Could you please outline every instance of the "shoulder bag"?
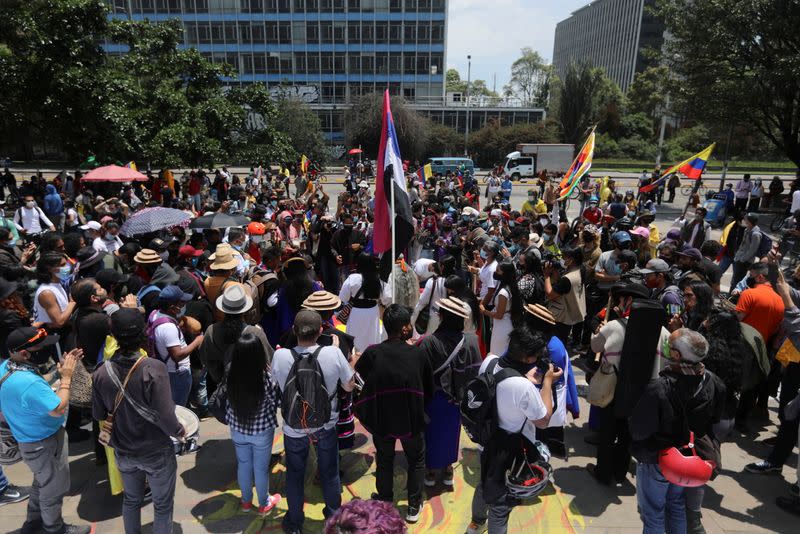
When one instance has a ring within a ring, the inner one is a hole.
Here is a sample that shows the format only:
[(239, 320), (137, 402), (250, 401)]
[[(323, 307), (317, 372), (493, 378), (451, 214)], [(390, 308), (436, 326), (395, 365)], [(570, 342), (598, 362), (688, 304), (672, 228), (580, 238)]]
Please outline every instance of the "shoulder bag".
[[(112, 448), (110, 442), (113, 430), (113, 418), (123, 399), (128, 398), (125, 394), (125, 389), (129, 380), (141, 362), (145, 360), (145, 356), (140, 356), (128, 372), (123, 382), (120, 384), (115, 372), (113, 371), (111, 362), (106, 362), (108, 375), (117, 386), (119, 390), (116, 396), (113, 409), (107, 416), (105, 420), (100, 422), (99, 429), (98, 442), (104, 446)], [(137, 405), (133, 404), (136, 409)]]
[(417, 316), (414, 327), (419, 334), (425, 334), (427, 331), (430, 318), (430, 312), (432, 301), (434, 294), (437, 290), (439, 277), (434, 277), (432, 289), (429, 298), (428, 302), (420, 311)]

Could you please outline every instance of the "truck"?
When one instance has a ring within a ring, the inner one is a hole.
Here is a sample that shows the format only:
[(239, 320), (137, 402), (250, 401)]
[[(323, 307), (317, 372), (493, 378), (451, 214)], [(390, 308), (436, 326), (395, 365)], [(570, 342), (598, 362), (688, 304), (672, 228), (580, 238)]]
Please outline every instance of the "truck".
[(565, 172), (571, 164), (574, 157), (574, 144), (518, 144), (515, 151), (507, 155), (503, 165), (503, 174), (514, 180), (523, 180), (534, 177), (544, 169), (549, 173)]

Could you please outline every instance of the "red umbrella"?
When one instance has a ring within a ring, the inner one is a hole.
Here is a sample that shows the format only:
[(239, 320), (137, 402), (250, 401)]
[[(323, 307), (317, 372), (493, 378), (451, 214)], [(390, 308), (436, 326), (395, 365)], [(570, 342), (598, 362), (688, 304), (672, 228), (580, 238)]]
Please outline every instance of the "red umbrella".
[(350, 155), (360, 154), (363, 152), (362, 149), (359, 148), (355, 148), (348, 151), (349, 156)]
[(148, 180), (147, 176), (131, 168), (114, 165), (99, 167), (89, 172), (80, 179), (84, 182), (121, 182), (144, 181)]

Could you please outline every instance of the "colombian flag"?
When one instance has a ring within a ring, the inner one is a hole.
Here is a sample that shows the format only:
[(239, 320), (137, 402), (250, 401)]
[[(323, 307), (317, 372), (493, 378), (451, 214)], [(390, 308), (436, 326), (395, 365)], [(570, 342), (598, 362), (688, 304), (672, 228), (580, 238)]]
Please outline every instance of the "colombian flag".
[(661, 177), (656, 181), (641, 188), (639, 192), (647, 193), (658, 187), (671, 175), (679, 172), (688, 178), (694, 180), (699, 179), (715, 147), (715, 143), (712, 143), (709, 147), (697, 154), (682, 162), (667, 169)]
[(595, 145), (595, 127), (591, 132), (585, 143), (563, 178), (559, 186), (560, 190), (559, 200), (563, 200), (569, 196), (577, 185), (582, 177), (590, 170), (592, 163)]
[(432, 169), (431, 164), (427, 164), (417, 170), (416, 174), (420, 181), (427, 184), (427, 180), (432, 176)]
[(303, 173), (307, 173), (308, 168), (310, 161), (305, 155), (301, 155), (301, 160), (300, 167)]

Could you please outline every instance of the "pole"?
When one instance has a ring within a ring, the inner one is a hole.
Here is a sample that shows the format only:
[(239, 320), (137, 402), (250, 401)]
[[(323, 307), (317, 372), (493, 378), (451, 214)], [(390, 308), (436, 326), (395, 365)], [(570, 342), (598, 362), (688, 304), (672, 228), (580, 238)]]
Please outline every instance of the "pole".
[(660, 167), (661, 163), (665, 133), (665, 129), (667, 120), (667, 111), (669, 107), (670, 99), (669, 94), (667, 94), (665, 102), (665, 107), (661, 118), (660, 129), (657, 154), (655, 163), (655, 167)]
[(693, 196), (696, 194), (699, 189), (700, 185), (702, 181), (702, 172), (701, 176), (696, 180), (683, 211), (680, 219), (684, 219), (688, 210), (689, 205)]
[(723, 191), (729, 163), (730, 153), (734, 126), (732, 122), (729, 127), (726, 148), (723, 165), (722, 172), (720, 178), (719, 188), (719, 192)]
[[(397, 258), (396, 251), (396, 237), (395, 226), (396, 222), (395, 209), (394, 173), (396, 172), (393, 168), (393, 175), (389, 185), (390, 187), (390, 221), (391, 243), (391, 273), (394, 273), (394, 264)], [(394, 289), (392, 292), (392, 303), (394, 303), (395, 295)], [(403, 172), (402, 167), (399, 172)]]
[(471, 55), (467, 55), (468, 63), (468, 77), (466, 89), (466, 122), (465, 126), (464, 147), (464, 155), (468, 157), (468, 150), (467, 146), (470, 128), (470, 97), (471, 75)]

